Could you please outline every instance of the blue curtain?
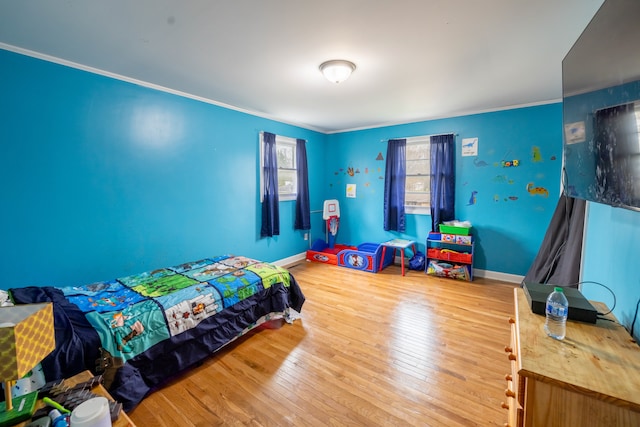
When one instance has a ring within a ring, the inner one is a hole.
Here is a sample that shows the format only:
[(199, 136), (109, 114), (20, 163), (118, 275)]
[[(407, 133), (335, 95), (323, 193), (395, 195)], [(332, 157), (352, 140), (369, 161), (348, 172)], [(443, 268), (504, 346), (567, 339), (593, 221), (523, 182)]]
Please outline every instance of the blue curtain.
[(307, 166), (306, 141), (302, 139), (296, 139), (296, 156), (297, 178), (298, 184), (295, 211), (295, 217), (294, 230), (311, 230), (310, 215), (310, 209)]
[(430, 142), (431, 174), (430, 180), (431, 186), (431, 198), (430, 202), (431, 206), (432, 231), (437, 231), (439, 223), (455, 219), (455, 176), (454, 159), (455, 154), (454, 135), (450, 134), (447, 135), (438, 135), (430, 137)]
[(275, 235), (279, 235), (279, 204), (278, 181), (276, 142), (276, 135), (264, 131), (263, 136), (263, 175), (264, 191), (262, 197), (262, 212), (261, 237), (271, 237)]
[(385, 176), (384, 193), (384, 230), (403, 232), (405, 231), (405, 211), (404, 207), (405, 197), (406, 165), (406, 139), (388, 140)]

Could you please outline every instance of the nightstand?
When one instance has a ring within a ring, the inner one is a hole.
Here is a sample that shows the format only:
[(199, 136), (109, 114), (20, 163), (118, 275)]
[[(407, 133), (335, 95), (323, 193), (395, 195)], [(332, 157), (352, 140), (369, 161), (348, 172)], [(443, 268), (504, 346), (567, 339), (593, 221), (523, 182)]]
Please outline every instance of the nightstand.
[[(71, 386), (90, 380), (93, 376), (90, 371), (87, 370), (72, 377), (64, 380), (64, 384)], [(111, 425), (114, 427), (136, 427), (136, 426), (123, 410), (121, 411), (116, 421)], [(113, 399), (105, 388), (101, 384), (92, 388), (91, 392), (97, 395), (103, 396), (112, 401)], [(36, 411), (46, 405), (40, 400), (36, 404)], [(17, 424), (15, 425), (18, 427), (22, 427), (28, 424), (31, 420)]]

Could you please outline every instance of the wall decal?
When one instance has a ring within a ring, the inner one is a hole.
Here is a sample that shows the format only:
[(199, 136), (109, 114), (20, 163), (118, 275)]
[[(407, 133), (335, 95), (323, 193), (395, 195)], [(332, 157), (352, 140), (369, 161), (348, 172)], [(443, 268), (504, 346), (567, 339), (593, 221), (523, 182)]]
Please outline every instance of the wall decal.
[[(520, 198), (517, 196), (512, 195), (510, 196), (506, 196), (501, 199), (505, 202), (516, 201)], [(500, 202), (500, 196), (497, 194), (496, 193), (493, 197), (494, 202)]]
[(384, 160), (384, 158), (381, 152), (379, 152), (378, 157), (377, 155), (376, 160), (380, 161)]
[(477, 137), (475, 138), (466, 138), (462, 139), (462, 156), (477, 156), (478, 152), (478, 139)]
[(512, 185), (515, 183), (514, 179), (508, 178), (507, 175), (496, 175), (492, 180), (492, 182), (502, 183), (506, 183), (510, 185)]
[(467, 205), (475, 205), (477, 201), (476, 195), (479, 193), (476, 191), (472, 191), (471, 194), (471, 196)]
[(489, 164), (482, 160), (478, 160), (477, 158), (474, 158), (473, 162), (476, 167), (482, 167), (489, 166), (487, 165)]
[(540, 150), (540, 148), (536, 146), (533, 146), (532, 149), (532, 161), (535, 163), (542, 162), (543, 160)]
[(520, 161), (516, 159), (517, 160), (504, 161), (504, 159), (501, 163), (502, 167), (515, 167), (519, 166), (520, 162)]
[(550, 157), (550, 160), (555, 161), (557, 159), (555, 155), (554, 155)]
[(550, 196), (549, 195), (549, 193), (547, 189), (543, 187), (534, 187), (534, 183), (533, 182), (529, 182), (526, 187), (527, 191), (528, 192), (533, 196), (538, 195), (546, 197)]
[(349, 166), (347, 169), (347, 174), (352, 177), (354, 176), (354, 171), (353, 167)]
[(356, 184), (347, 184), (346, 187), (346, 197), (349, 198), (355, 198), (356, 196)]

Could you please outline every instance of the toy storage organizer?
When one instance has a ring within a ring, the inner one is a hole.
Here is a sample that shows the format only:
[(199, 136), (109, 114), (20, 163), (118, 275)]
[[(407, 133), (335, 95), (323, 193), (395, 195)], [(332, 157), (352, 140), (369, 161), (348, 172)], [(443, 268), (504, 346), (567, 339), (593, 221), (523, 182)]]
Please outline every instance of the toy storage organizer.
[(430, 232), (426, 242), (426, 252), (425, 273), (431, 275), (461, 280), (473, 281), (473, 261), (474, 247), (473, 236), (469, 235), (469, 228), (442, 226), (440, 226), (441, 233)]

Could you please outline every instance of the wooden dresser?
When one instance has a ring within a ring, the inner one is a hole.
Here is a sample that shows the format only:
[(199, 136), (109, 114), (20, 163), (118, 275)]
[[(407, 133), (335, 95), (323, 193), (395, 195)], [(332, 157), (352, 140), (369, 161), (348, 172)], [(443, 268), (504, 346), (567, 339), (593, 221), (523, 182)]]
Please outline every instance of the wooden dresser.
[[(605, 316), (608, 320), (598, 320), (596, 324), (568, 321), (565, 340), (559, 342), (547, 336), (543, 328), (546, 317), (532, 313), (522, 289), (517, 287), (514, 291), (515, 303), (515, 318), (510, 318), (511, 330), (510, 344), (505, 349), (512, 368), (506, 378), (507, 382), (506, 397), (503, 407), (508, 409), (508, 426), (544, 427), (603, 426), (640, 426), (640, 347), (612, 315)], [(606, 313), (609, 309), (602, 303), (592, 302), (599, 312)]]

